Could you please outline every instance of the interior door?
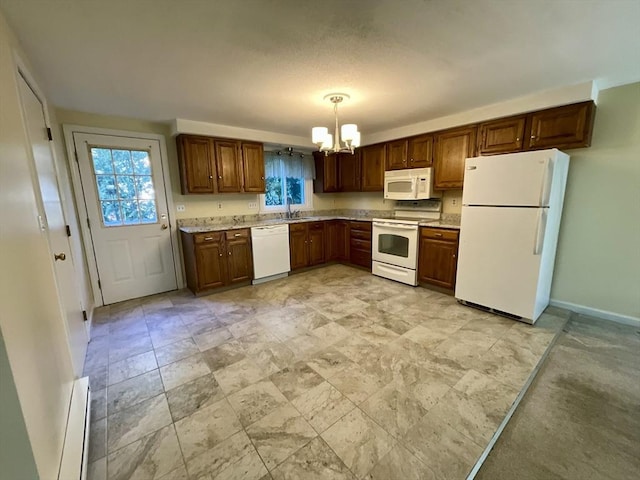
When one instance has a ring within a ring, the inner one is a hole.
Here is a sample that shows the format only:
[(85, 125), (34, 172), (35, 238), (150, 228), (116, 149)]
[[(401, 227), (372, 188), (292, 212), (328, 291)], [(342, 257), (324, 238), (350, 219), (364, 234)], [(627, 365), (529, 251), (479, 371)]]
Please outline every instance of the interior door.
[(58, 294), (63, 305), (74, 372), (78, 379), (82, 374), (88, 339), (87, 332), (84, 323), (83, 313), (66, 226), (54, 161), (47, 133), (47, 127), (42, 103), (23, 78), (19, 76), (19, 83), (25, 121), (33, 154), (43, 207), (45, 215), (41, 222), (41, 228), (46, 229), (53, 258)]
[(74, 141), (95, 256), (103, 303), (108, 304), (177, 289), (177, 284), (171, 239), (171, 227), (167, 214), (168, 210), (162, 171), (159, 142), (154, 140), (95, 134), (74, 133)]

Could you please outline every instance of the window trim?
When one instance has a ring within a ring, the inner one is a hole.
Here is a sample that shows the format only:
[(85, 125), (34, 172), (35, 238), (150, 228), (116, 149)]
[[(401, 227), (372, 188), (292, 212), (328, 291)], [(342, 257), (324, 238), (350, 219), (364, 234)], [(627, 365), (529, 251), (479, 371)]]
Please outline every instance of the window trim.
[[(298, 211), (309, 211), (313, 210), (313, 179), (304, 179), (304, 186), (305, 204), (292, 204), (290, 209)], [(265, 194), (259, 194), (260, 199), (259, 206), (259, 213), (281, 213), (287, 211), (286, 205), (280, 206), (268, 206), (265, 204), (266, 196)]]

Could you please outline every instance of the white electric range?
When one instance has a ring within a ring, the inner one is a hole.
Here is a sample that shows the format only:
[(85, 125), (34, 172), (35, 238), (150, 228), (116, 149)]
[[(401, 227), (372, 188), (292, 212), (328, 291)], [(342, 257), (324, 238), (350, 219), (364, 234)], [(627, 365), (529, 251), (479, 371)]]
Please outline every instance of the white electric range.
[(372, 232), (372, 273), (379, 276), (414, 286), (418, 285), (417, 278), (418, 250), (419, 227), (420, 223), (440, 220), (441, 200), (427, 200), (408, 202), (397, 202), (393, 218), (374, 218)]

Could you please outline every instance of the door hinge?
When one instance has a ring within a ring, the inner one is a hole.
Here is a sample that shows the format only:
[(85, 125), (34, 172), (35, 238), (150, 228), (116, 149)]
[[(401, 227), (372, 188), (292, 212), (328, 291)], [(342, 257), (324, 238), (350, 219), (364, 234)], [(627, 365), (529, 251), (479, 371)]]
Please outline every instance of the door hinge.
[(48, 127), (46, 128), (47, 132), (47, 136), (49, 141), (51, 141), (53, 140), (51, 128)]
[(82, 312), (83, 320), (86, 321), (88, 320), (87, 313), (84, 309)]
[(90, 221), (88, 217), (87, 216), (86, 222), (87, 220), (87, 227), (90, 229), (91, 228), (90, 223)]
[(66, 233), (69, 238), (71, 235), (71, 233), (70, 226), (68, 225), (65, 226), (66, 230)]
[(101, 286), (101, 282), (98, 278), (98, 286), (100, 290), (102, 289)]
[(80, 164), (79, 163), (77, 150), (74, 149), (74, 154), (76, 163)]

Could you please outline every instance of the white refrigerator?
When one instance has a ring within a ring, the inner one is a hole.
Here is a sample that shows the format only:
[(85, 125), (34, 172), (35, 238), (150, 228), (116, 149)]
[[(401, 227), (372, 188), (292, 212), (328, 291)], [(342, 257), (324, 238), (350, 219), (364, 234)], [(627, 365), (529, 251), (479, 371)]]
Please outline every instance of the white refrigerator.
[(493, 310), (533, 324), (548, 305), (570, 156), (555, 149), (530, 152), (470, 158), (466, 159), (455, 297), (463, 303)]

